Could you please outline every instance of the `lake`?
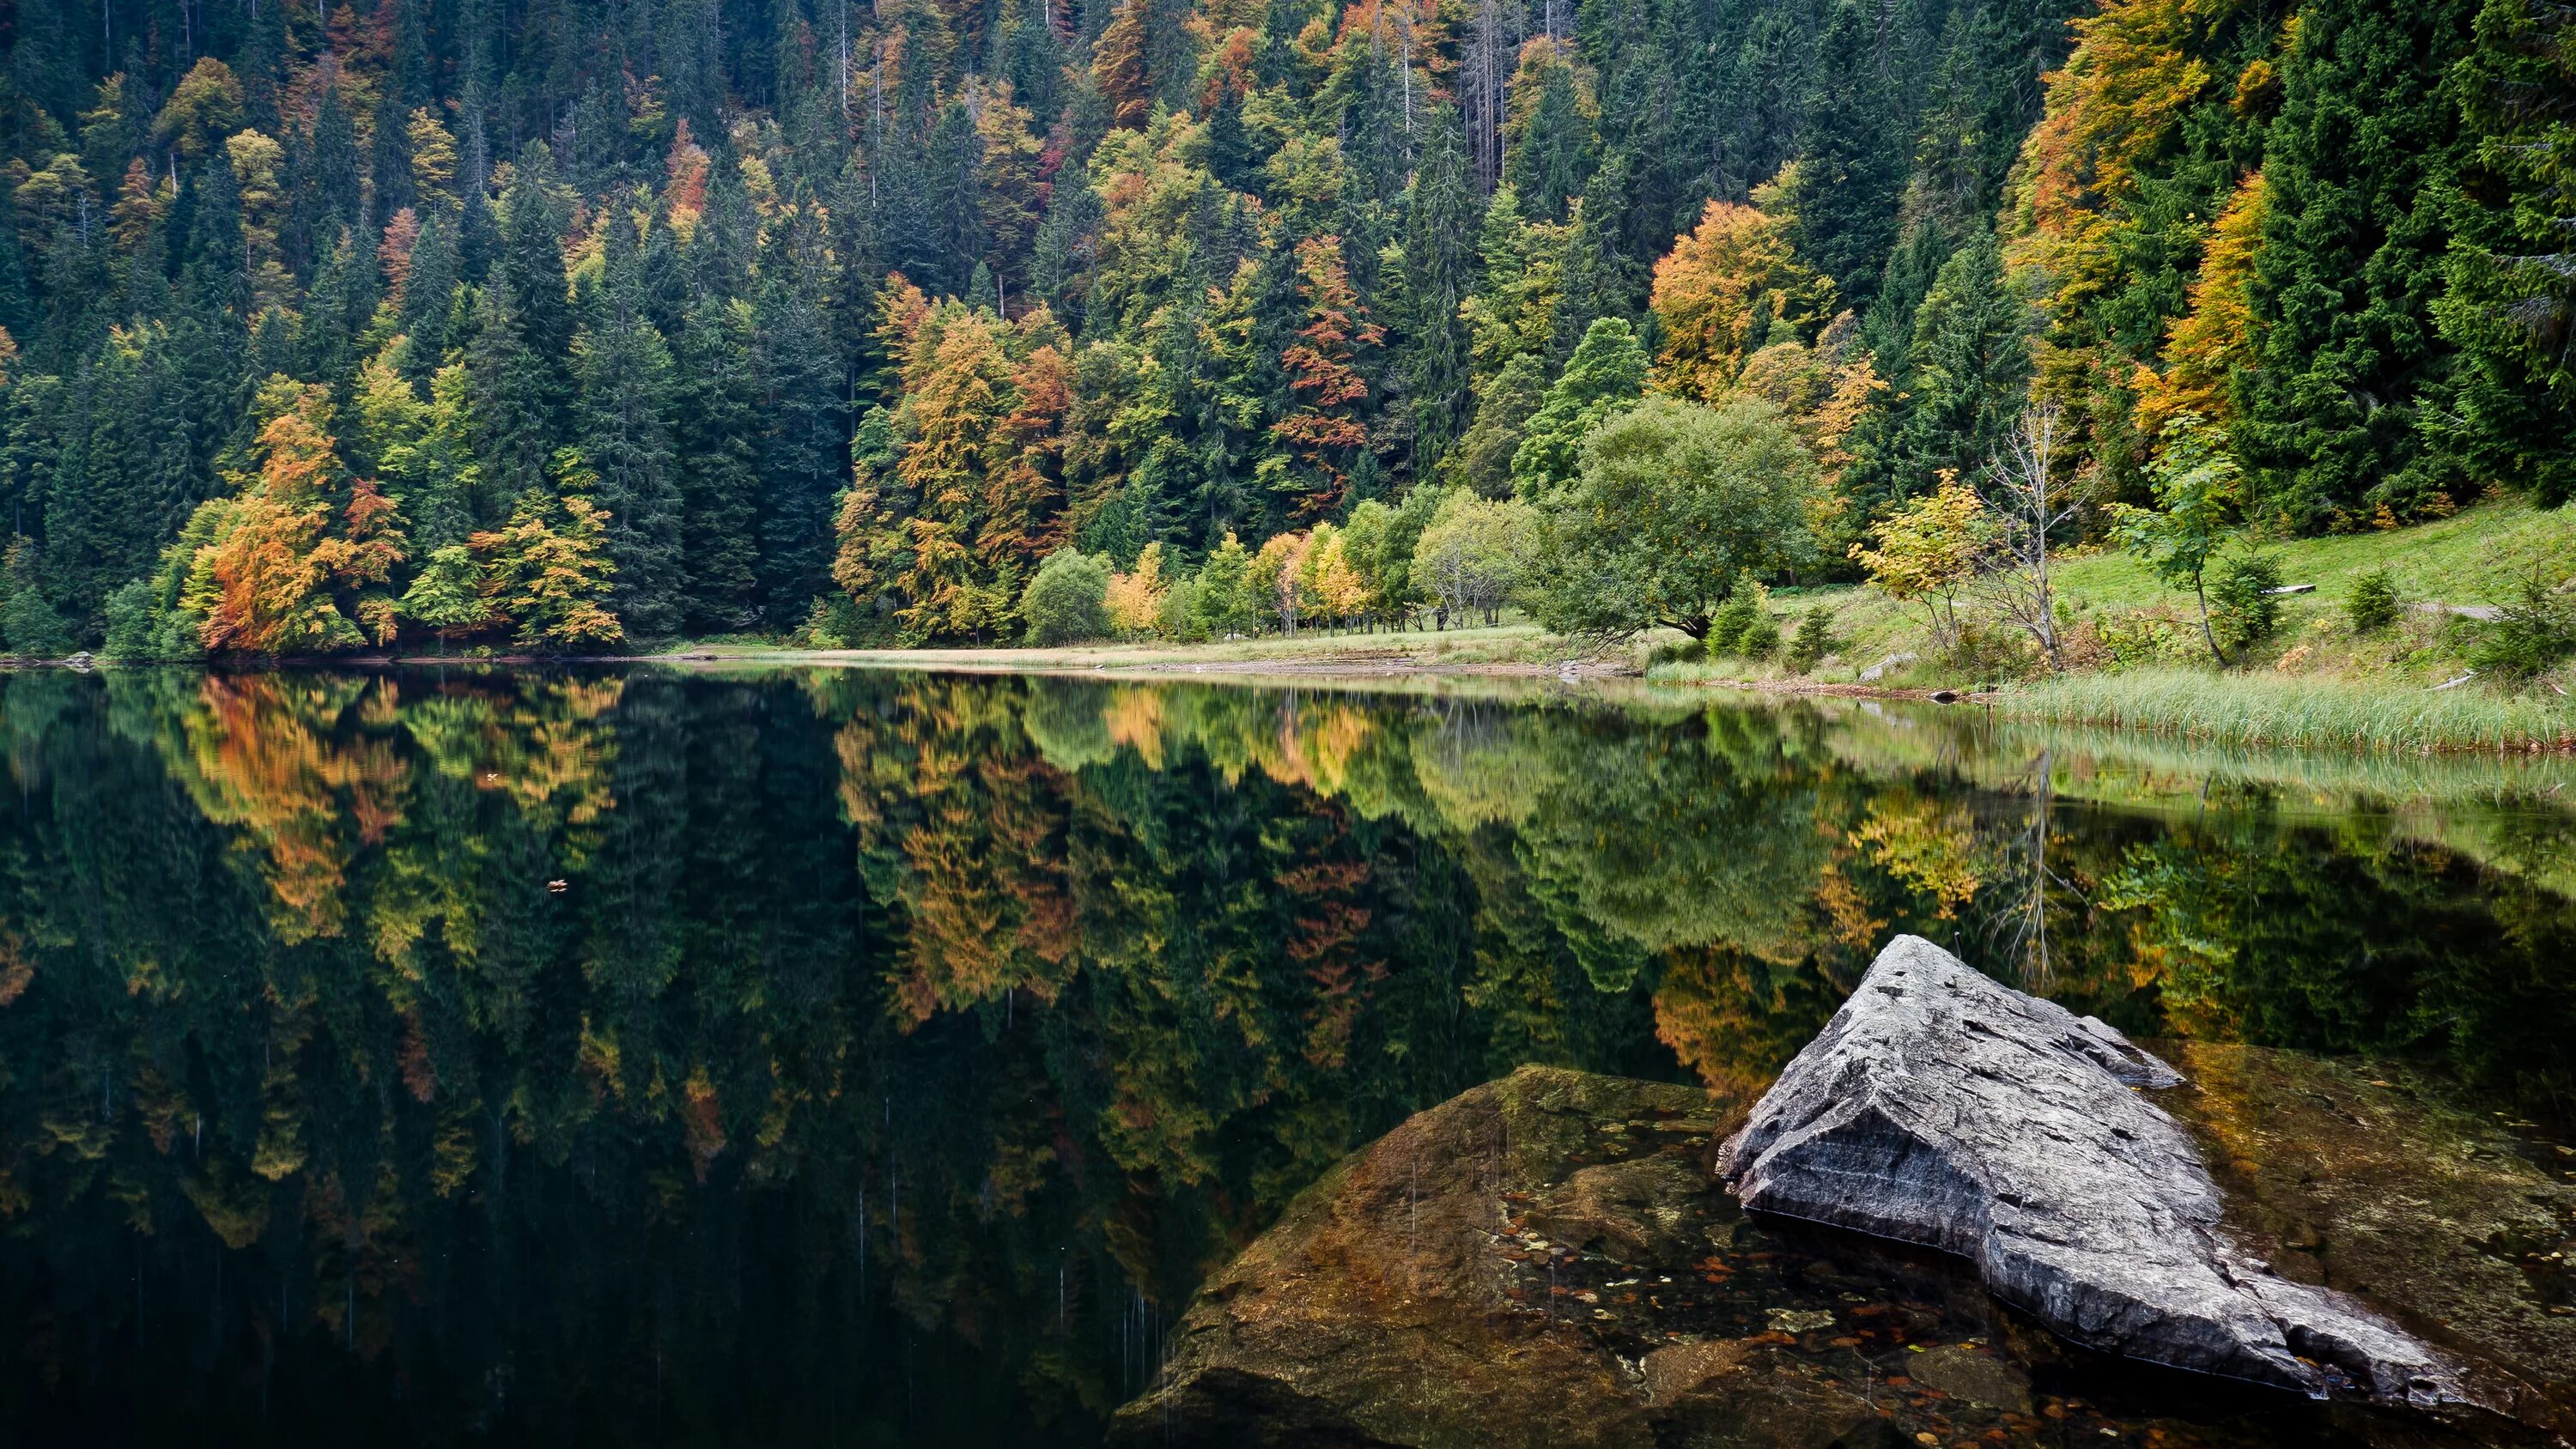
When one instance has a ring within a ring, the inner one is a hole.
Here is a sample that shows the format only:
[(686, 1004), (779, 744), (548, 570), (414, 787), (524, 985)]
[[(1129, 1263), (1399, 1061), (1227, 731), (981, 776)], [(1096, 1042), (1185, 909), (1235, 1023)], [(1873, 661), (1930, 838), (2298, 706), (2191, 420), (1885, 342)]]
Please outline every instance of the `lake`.
[(1975, 711), (1643, 693), (1611, 700), (1507, 686), (1408, 693), (840, 671), (545, 673), (459, 670), (28, 673), (0, 678), (14, 810), (0, 811), (0, 1443), (1086, 1444), (1155, 1376), (1163, 1333), (1192, 1293), (1332, 1163), (1408, 1116), (1527, 1063), (1756, 1090), (1821, 1026), (1891, 932), (1923, 933), (1993, 974), (2140, 1035), (2403, 1057), (2555, 1132), (2576, 1115), (2576, 767), (2543, 762), (2245, 758), (1996, 726)]

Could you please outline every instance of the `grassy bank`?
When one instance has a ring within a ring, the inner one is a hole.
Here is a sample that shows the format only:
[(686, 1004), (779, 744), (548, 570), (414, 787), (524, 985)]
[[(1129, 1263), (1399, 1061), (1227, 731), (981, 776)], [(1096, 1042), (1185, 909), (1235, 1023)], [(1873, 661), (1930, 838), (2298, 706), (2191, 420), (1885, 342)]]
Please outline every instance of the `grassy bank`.
[(2420, 753), (2576, 750), (2576, 707), (2531, 696), (2508, 697), (2472, 689), (2434, 690), (2389, 680), (2363, 680), (2166, 669), (2062, 675), (2003, 691), (1994, 700), (1995, 711), (2009, 718), (2056, 721), (2136, 730), (2222, 745)]
[(1311, 630), (1287, 637), (1272, 635), (1196, 644), (1161, 642), (1109, 642), (1052, 648), (1002, 647), (991, 648), (803, 650), (753, 643), (694, 644), (673, 650), (670, 656), (721, 661), (838, 663), (897, 667), (1035, 672), (1088, 671), (1161, 673), (1207, 671), (1226, 673), (1512, 671), (1551, 670), (1584, 651), (1525, 622), (1489, 628), (1368, 633)]
[[(1849, 684), (1875, 668), (1880, 685), (1996, 689), (1995, 708), (2008, 717), (2124, 728), (2231, 745), (2404, 752), (2576, 750), (2576, 664), (2510, 688), (2485, 679), (2437, 690), (2469, 671), (2468, 656), (2490, 626), (2457, 610), (2503, 603), (2533, 570), (2576, 571), (2576, 509), (2538, 510), (2502, 499), (2423, 526), (2367, 534), (2286, 541), (2272, 546), (2285, 582), (2314, 590), (2283, 598), (2279, 630), (2221, 671), (2202, 647), (2189, 595), (2163, 586), (2134, 559), (2118, 553), (2076, 552), (2060, 558), (2054, 582), (2072, 620), (2071, 670), (2054, 678), (2014, 682), (2030, 673), (2017, 640), (2007, 637), (1964, 660), (1933, 649), (1922, 613), (1858, 586), (1782, 591), (1774, 596), (1786, 629), (1807, 609), (1822, 608), (1833, 617), (1837, 653), (1802, 679)], [(1723, 660), (1656, 664), (1649, 676), (1664, 682), (1787, 684), (1797, 677), (1781, 664)], [(2349, 626), (2344, 606), (2359, 578), (2387, 569), (2408, 606), (2396, 625), (2363, 635)]]
[[(1583, 675), (1642, 670), (1651, 685), (1993, 690), (1993, 710), (2004, 719), (2091, 725), (2225, 746), (2398, 754), (2576, 751), (2576, 666), (2508, 691), (2482, 679), (2451, 690), (2432, 687), (2459, 677), (2487, 624), (2454, 610), (2500, 602), (2535, 568), (2576, 569), (2576, 508), (2543, 512), (2507, 499), (2404, 530), (2275, 544), (2285, 580), (2314, 590), (2284, 598), (2279, 632), (2223, 671), (2201, 649), (2188, 595), (2164, 587), (2128, 556), (2082, 551), (2062, 557), (2055, 579), (2084, 649), (2070, 672), (2024, 683), (2008, 636), (1971, 658), (1943, 657), (1931, 645), (1922, 614), (1861, 586), (1783, 590), (1773, 596), (1785, 635), (1810, 608), (1832, 617), (1833, 654), (1803, 674), (1779, 661), (1669, 659), (1679, 635), (1650, 637), (1588, 663)], [(1016, 671), (1299, 676), (1384, 680), (1405, 676), (1558, 675), (1583, 649), (1525, 622), (1495, 628), (1369, 633), (1313, 632), (1199, 644), (1140, 642), (1033, 648), (801, 651), (735, 640), (674, 651), (699, 660)], [(2410, 606), (2397, 625), (2363, 636), (2348, 626), (2343, 606), (2358, 578), (2385, 567)], [(2114, 657), (2101, 640), (2156, 638), (2158, 647)]]

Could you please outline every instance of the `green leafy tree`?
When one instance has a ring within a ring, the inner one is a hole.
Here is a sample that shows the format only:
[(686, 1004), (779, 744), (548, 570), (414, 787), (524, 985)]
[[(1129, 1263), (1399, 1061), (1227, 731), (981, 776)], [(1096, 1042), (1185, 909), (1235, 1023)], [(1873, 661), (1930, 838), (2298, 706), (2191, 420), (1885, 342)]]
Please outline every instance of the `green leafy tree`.
[(1715, 408), (1654, 397), (1603, 425), (1585, 446), (1577, 482), (1545, 504), (1536, 613), (1552, 630), (1613, 640), (1661, 625), (1701, 640), (1740, 575), (1775, 573), (1808, 565), (1817, 554), (1808, 518), (1820, 486), (1814, 457), (1774, 405), (1741, 401)]
[(2111, 508), (2115, 537), (2170, 587), (2189, 587), (2194, 593), (2204, 640), (2214, 661), (2224, 664), (2227, 658), (2211, 628), (2207, 574), (2231, 536), (2230, 521), (2242, 502), (2243, 474), (2229, 446), (2228, 434), (2193, 414), (2182, 414), (2167, 426), (2164, 449), (2151, 472), (2157, 506), (2150, 508), (2114, 503)]
[(1019, 600), (1020, 615), (1027, 623), (1026, 642), (1037, 647), (1052, 647), (1107, 638), (1114, 630), (1106, 604), (1111, 573), (1107, 560), (1068, 548), (1049, 555), (1024, 589)]
[(481, 628), (491, 620), (491, 604), (482, 591), (481, 572), (468, 545), (452, 544), (433, 550), (400, 601), (402, 615), (430, 629), (439, 640), (442, 654), (449, 638)]
[(1593, 320), (1563, 371), (1522, 429), (1523, 437), (1511, 464), (1516, 491), (1525, 499), (1539, 499), (1574, 476), (1587, 438), (1608, 419), (1634, 406), (1642, 394), (1650, 362), (1632, 327), (1624, 318), (1604, 317)]

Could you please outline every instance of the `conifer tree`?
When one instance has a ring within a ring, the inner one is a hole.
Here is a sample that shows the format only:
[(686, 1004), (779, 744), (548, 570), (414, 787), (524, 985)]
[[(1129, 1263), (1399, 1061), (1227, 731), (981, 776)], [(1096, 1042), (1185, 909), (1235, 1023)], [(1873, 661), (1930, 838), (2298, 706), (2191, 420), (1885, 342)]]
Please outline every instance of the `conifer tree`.
[(672, 416), (681, 498), (686, 622), (690, 629), (725, 634), (750, 629), (758, 620), (757, 540), (758, 451), (762, 411), (749, 338), (750, 319), (720, 296), (702, 293), (688, 305), (681, 331), (672, 343), (676, 361)]
[(1430, 139), (1408, 203), (1402, 284), (1406, 313), (1403, 348), (1407, 389), (1413, 404), (1415, 472), (1426, 478), (1466, 426), (1470, 402), (1469, 338), (1459, 308), (1474, 289), (1473, 257), (1468, 249), (1472, 199), (1466, 158), (1452, 114), (1444, 110), (1429, 120)]
[(1988, 465), (2022, 411), (2032, 370), (2029, 308), (2004, 273), (2000, 249), (1990, 234), (1970, 241), (1945, 264), (1916, 316), (1907, 358), (1908, 389), (1902, 396), (1897, 491), (1907, 496), (1931, 491), (1943, 470), (1972, 480)]
[(1816, 59), (1814, 88), (1806, 100), (1796, 213), (1795, 249), (1802, 260), (1832, 282), (1845, 304), (1862, 309), (1873, 297), (1897, 233), (1897, 202), (1905, 182), (1907, 150), (1885, 82), (1869, 9), (1855, 0), (1837, 0)]
[(2475, 0), (2441, 0), (2395, 8), (2356, 0), (2310, 0), (2280, 71), (2281, 110), (2266, 132), (2266, 222), (2247, 291), (2259, 343), (2254, 365), (2243, 373), (2234, 439), (2250, 472), (2256, 508), (2306, 527), (2366, 519), (2383, 504), (2401, 518), (2419, 515), (2438, 495), (2464, 484), (2460, 458), (2426, 444), (2422, 404), (2448, 358), (2430, 315), (2445, 263), (2444, 195), (2464, 159), (2459, 109), (2441, 90), (2443, 72), (2466, 49)]
[(786, 629), (803, 620), (811, 601), (828, 587), (832, 499), (847, 478), (849, 425), (840, 371), (831, 358), (825, 321), (812, 294), (775, 275), (763, 284), (755, 306), (752, 331), (757, 345), (752, 370), (763, 424), (757, 449), (760, 602), (765, 621)]
[(667, 346), (644, 312), (634, 239), (625, 216), (607, 220), (604, 267), (589, 321), (574, 343), (574, 363), (579, 386), (574, 444), (596, 485), (591, 496), (607, 514), (607, 550), (617, 578), (610, 605), (630, 634), (650, 638), (677, 632), (683, 612), (682, 511), (675, 458), (666, 421), (672, 388), (672, 362)]
[(1615, 316), (1593, 320), (1563, 371), (1525, 427), (1525, 438), (1513, 457), (1511, 469), (1516, 490), (1523, 499), (1540, 499), (1575, 475), (1583, 440), (1601, 423), (1634, 405), (1642, 394), (1649, 370), (1646, 354), (1629, 322)]
[(2426, 411), (2428, 444), (2457, 454), (2473, 475), (2520, 482), (2545, 506), (2576, 499), (2576, 430), (2562, 424), (2576, 412), (2576, 233), (2576, 116), (2533, 103), (2532, 97), (2576, 94), (2576, 28), (2565, 12), (2531, 0), (2488, 0), (2477, 17), (2475, 49), (2452, 70), (2447, 82), (2478, 140), (2450, 212), (2453, 237), (2446, 264), (2446, 293), (2432, 304), (2443, 338), (2460, 351), (2452, 408)]

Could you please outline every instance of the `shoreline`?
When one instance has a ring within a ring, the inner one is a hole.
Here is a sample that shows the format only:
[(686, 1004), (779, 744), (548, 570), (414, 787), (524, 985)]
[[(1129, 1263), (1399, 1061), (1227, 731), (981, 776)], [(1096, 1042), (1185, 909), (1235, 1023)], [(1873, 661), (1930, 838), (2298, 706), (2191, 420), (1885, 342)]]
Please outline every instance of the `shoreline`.
[[(659, 666), (698, 670), (823, 668), (1076, 678), (1370, 687), (1535, 685), (1596, 695), (1730, 693), (1780, 699), (1804, 698), (1979, 706), (1996, 719), (2256, 750), (2351, 750), (2391, 756), (2576, 757), (2576, 707), (2541, 699), (2441, 693), (2373, 679), (2168, 670), (2072, 673), (1996, 689), (1867, 683), (1791, 676), (1662, 678), (1630, 657), (1570, 652), (1523, 628), (1427, 635), (1306, 637), (1181, 646), (1119, 644), (1054, 648), (794, 649), (733, 645), (683, 647), (661, 652), (587, 655), (370, 653), (178, 664), (220, 671), (272, 668), (543, 668), (551, 666)], [(0, 670), (100, 670), (173, 666), (75, 656), (60, 660), (0, 659)]]

